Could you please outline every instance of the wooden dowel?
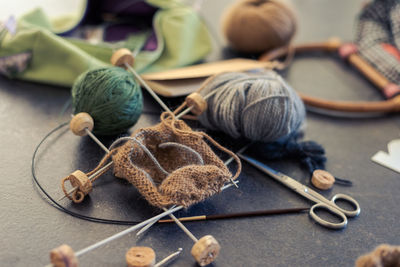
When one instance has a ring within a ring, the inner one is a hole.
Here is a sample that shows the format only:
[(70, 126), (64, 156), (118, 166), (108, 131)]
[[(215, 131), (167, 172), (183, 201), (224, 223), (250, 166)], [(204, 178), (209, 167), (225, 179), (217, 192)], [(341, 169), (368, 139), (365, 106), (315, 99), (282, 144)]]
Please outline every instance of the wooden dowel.
[(362, 58), (359, 54), (355, 53), (351, 54), (348, 58), (348, 62), (360, 72), (371, 82), (380, 90), (383, 91), (385, 88), (390, 82), (388, 79), (381, 74)]
[(331, 110), (351, 112), (396, 112), (400, 111), (400, 96), (397, 96), (389, 100), (385, 101), (373, 101), (369, 102), (367, 101), (360, 101), (356, 102), (350, 101), (332, 101), (315, 97), (313, 97), (300, 93), (298, 93), (305, 104), (315, 107), (320, 108)]
[[(225, 214), (207, 215), (203, 215), (187, 217), (178, 218), (179, 221), (194, 221), (211, 220), (228, 219), (237, 218), (250, 217), (261, 216), (274, 215), (285, 214), (300, 213), (309, 210), (309, 208), (289, 208), (291, 209), (286, 209), (266, 210), (256, 211), (237, 213)], [(162, 223), (166, 223), (173, 222), (173, 220), (167, 219), (163, 220), (160, 220), (157, 222)]]
[[(328, 40), (324, 42), (320, 42), (305, 44), (297, 45), (293, 48), (295, 53), (299, 53), (317, 51), (332, 52), (337, 51), (341, 44), (341, 40), (335, 37), (333, 37)], [(289, 47), (281, 47), (283, 48), (278, 48), (274, 50), (267, 52), (263, 54), (259, 57), (259, 61), (271, 61), (287, 55), (289, 51)]]

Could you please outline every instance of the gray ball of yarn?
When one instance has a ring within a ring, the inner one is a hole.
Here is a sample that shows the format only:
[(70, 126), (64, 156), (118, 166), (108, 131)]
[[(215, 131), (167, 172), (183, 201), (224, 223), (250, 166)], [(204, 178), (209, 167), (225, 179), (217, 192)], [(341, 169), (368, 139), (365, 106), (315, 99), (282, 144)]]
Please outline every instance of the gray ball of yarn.
[(207, 102), (208, 106), (207, 110), (198, 117), (201, 124), (209, 129), (222, 131), (234, 138), (244, 137), (253, 141), (272, 142), (288, 136), (299, 129), (305, 118), (305, 108), (303, 103), (298, 95), (284, 80), (280, 75), (273, 71), (264, 71), (256, 73), (237, 73), (233, 72), (220, 74), (206, 84), (201, 93), (204, 97), (213, 91), (217, 90), (214, 94), (207, 98)]

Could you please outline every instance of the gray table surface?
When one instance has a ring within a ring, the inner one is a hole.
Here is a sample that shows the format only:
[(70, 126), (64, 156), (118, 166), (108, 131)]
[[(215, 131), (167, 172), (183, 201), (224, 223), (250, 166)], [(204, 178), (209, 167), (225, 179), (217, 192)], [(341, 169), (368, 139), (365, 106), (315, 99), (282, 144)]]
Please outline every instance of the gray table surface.
[[(370, 161), (371, 156), (379, 150), (386, 150), (388, 141), (399, 138), (400, 126), (400, 115), (387, 115), (365, 118), (347, 118), (343, 116), (328, 116), (314, 112), (308, 112), (304, 139), (317, 141), (325, 147), (328, 159), (326, 168), (339, 177), (351, 179), (355, 184), (351, 187), (336, 186), (331, 190), (323, 193), (327, 198), (339, 192), (349, 194), (359, 201), (362, 209), (360, 216), (350, 220), (346, 229), (337, 231), (324, 228), (312, 221), (307, 214), (287, 215), (231, 220), (186, 223), (187, 227), (198, 237), (211, 233), (222, 245), (221, 254), (212, 266), (352, 266), (358, 256), (371, 250), (380, 243), (400, 244), (399, 203), (400, 175)], [(74, 218), (59, 211), (49, 204), (33, 183), (30, 167), (33, 150), (44, 135), (61, 122), (69, 119), (68, 114), (60, 115), (61, 108), (71, 95), (68, 89), (0, 78), (0, 145), (1, 149), (0, 262), (0, 266), (42, 266), (48, 263), (48, 251), (66, 242), (76, 251), (127, 228), (127, 226), (95, 223)], [(371, 85), (348, 66), (332, 56), (313, 55), (308, 57), (299, 57), (284, 75), (297, 90), (330, 99), (351, 100), (380, 100), (381, 96)], [(309, 206), (311, 203), (244, 163), (239, 189), (230, 189), (176, 215), (210, 214), (256, 210)], [(37, 173), (40, 180), (51, 195), (55, 197), (61, 196), (59, 184), (61, 178), (77, 169), (90, 170), (95, 166), (103, 154), (100, 148), (87, 137), (79, 138), (69, 132), (61, 131), (46, 142), (38, 156)], [(129, 247), (137, 245), (153, 247), (159, 260), (180, 247), (184, 249), (180, 257), (170, 266), (197, 266), (189, 253), (193, 243), (175, 224), (155, 226), (138, 240), (133, 233), (125, 236), (81, 257), (81, 266), (125, 266), (124, 256)], [(323, 41), (334, 35), (346, 40), (352, 40), (355, 17), (361, 5), (361, 1), (336, 0), (303, 0), (294, 2), (299, 16), (299, 31), (295, 42)], [(66, 200), (62, 201), (63, 205), (82, 214), (112, 219), (133, 220), (143, 220), (161, 212), (149, 206), (133, 187), (108, 174), (98, 181), (92, 194), (80, 205), (71, 204)], [(219, 34), (219, 19), (222, 9), (232, 1), (205, 1), (202, 12), (211, 27)], [(295, 161), (281, 160), (267, 163), (304, 183), (310, 184), (306, 172)], [(145, 113), (133, 129), (158, 123), (158, 105), (145, 93)], [(220, 35), (216, 47), (209, 60), (232, 56), (230, 51), (221, 47), (223, 40)], [(218, 134), (216, 138), (226, 144), (233, 143), (230, 139)]]

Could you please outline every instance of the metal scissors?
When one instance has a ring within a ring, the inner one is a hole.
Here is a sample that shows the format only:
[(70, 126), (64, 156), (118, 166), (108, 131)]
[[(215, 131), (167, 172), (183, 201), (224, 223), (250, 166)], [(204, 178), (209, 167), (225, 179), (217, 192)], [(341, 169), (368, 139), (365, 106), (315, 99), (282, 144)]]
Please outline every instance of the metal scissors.
[[(237, 154), (240, 158), (257, 168), (288, 187), (304, 197), (316, 203), (310, 209), (310, 216), (318, 223), (323, 226), (334, 229), (340, 229), (346, 227), (348, 221), (346, 217), (353, 217), (358, 216), (361, 210), (359, 204), (356, 200), (349, 196), (344, 194), (337, 194), (333, 196), (331, 200), (326, 199), (325, 197), (308, 187), (300, 183), (288, 176), (275, 170), (260, 162), (250, 157), (241, 154)], [(328, 212), (341, 218), (342, 220), (341, 222), (337, 223), (330, 222), (322, 218), (315, 213), (315, 210), (319, 208), (326, 209)], [(353, 210), (347, 210), (340, 207), (336, 204), (336, 200), (343, 200), (349, 203), (356, 208)]]

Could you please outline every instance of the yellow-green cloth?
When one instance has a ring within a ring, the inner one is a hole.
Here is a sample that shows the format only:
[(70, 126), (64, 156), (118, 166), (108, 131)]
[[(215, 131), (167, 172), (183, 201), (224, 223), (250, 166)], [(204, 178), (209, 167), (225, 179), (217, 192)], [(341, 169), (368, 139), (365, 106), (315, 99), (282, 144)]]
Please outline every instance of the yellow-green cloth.
[[(26, 70), (15, 75), (14, 78), (64, 86), (71, 86), (79, 74), (87, 70), (110, 65), (109, 61), (113, 51), (113, 46), (109, 43), (103, 43), (95, 45), (78, 39), (60, 37), (53, 33), (53, 24), (39, 8), (19, 18), (17, 31), (15, 35), (8, 33), (0, 39), (0, 58), (26, 52), (32, 52), (32, 58)], [(173, 0), (147, 0), (146, 2), (159, 8), (153, 18), (153, 25), (157, 38), (157, 49), (153, 51), (142, 51), (136, 56), (134, 68), (140, 72), (147, 72), (163, 70), (190, 64), (203, 59), (211, 50), (211, 43), (208, 31), (198, 14), (191, 8)], [(143, 38), (142, 34), (136, 38)]]

